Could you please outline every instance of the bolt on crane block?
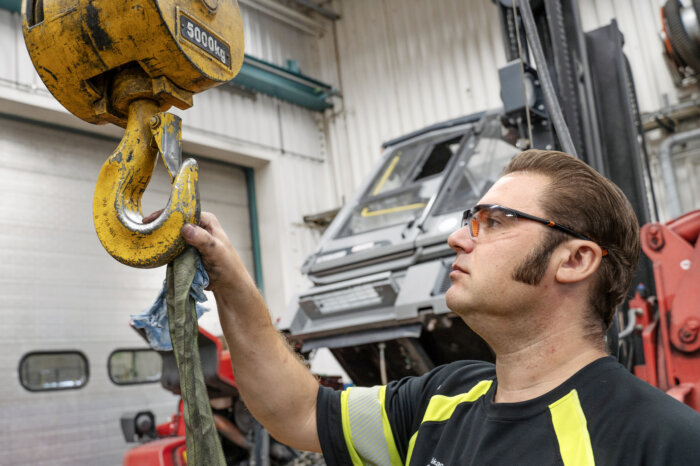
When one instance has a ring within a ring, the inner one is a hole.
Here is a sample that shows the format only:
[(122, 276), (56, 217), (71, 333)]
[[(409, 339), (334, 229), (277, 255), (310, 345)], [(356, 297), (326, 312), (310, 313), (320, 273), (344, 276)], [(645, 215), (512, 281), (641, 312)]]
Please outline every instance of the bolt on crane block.
[[(165, 112), (173, 105), (183, 110), (191, 107), (193, 95), (231, 80), (241, 68), (244, 53), (242, 20), (237, 0), (24, 0), (22, 8), (23, 31), (28, 52), (39, 75), (53, 96), (69, 111), (85, 121), (96, 124), (113, 123), (126, 129), (121, 143), (104, 164), (98, 178), (93, 204), (94, 226), (103, 246), (117, 260), (131, 266), (145, 268), (157, 267), (168, 263), (185, 248), (179, 229), (187, 222), (198, 223), (200, 213), (197, 163), (191, 159), (181, 162), (181, 123), (179, 117)], [(171, 176), (172, 186), (170, 198), (163, 212), (151, 222), (144, 225), (140, 198), (149, 183), (159, 152)]]

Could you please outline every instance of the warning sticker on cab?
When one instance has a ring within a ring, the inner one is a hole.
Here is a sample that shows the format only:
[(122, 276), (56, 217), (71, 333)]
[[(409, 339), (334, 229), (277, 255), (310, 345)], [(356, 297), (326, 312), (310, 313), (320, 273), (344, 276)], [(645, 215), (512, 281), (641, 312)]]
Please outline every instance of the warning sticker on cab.
[(179, 17), (180, 29), (180, 36), (194, 44), (212, 56), (226, 66), (230, 66), (230, 48), (220, 40), (212, 33), (185, 15), (180, 13)]

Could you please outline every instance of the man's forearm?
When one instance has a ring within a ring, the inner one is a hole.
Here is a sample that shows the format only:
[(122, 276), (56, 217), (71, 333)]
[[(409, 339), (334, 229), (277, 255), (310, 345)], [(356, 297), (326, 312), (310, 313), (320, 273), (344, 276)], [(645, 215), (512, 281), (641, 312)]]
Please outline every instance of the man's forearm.
[(316, 380), (282, 339), (273, 326), (263, 299), (252, 282), (234, 290), (230, 289), (223, 292), (215, 292), (222, 328), (229, 347), (236, 381), (244, 401), (251, 412), (268, 430), (276, 439), (293, 447), (308, 450), (320, 451), (316, 429), (315, 410), (318, 385)]
[(320, 451), (315, 415), (318, 385), (315, 379), (281, 340), (273, 326), (266, 305), (255, 284), (215, 216), (210, 213), (202, 212), (199, 225), (186, 224), (181, 231), (186, 241), (198, 249), (210, 280), (208, 289), (214, 292), (224, 335), (229, 346), (233, 368), (239, 390), (249, 410), (270, 432), (278, 440), (296, 448)]

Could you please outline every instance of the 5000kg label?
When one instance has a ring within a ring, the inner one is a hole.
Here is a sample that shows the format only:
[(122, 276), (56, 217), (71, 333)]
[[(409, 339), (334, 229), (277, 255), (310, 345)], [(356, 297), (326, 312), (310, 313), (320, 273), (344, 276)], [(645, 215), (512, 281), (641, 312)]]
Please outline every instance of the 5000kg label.
[(202, 26), (198, 24), (186, 16), (180, 13), (179, 17), (180, 21), (180, 33), (183, 38), (196, 45), (218, 60), (226, 66), (230, 66), (230, 54), (229, 47)]

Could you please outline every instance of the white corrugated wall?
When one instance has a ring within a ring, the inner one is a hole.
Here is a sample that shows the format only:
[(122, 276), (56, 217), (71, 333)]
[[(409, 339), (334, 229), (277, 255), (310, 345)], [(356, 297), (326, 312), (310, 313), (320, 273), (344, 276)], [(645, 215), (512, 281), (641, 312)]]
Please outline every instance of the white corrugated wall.
[[(319, 141), (319, 130), (315, 120), (315, 113), (279, 101), (263, 95), (238, 92), (228, 86), (221, 87), (195, 95), (193, 107), (183, 112), (176, 109), (170, 110), (183, 117), (184, 128), (216, 138), (225, 138), (266, 151), (270, 157), (285, 151), (294, 151), (310, 157), (322, 157)], [(245, 38), (245, 53), (283, 67), (287, 59), (296, 60), (304, 73), (313, 76), (317, 74), (318, 56), (315, 38), (311, 36), (242, 4)], [(288, 125), (291, 120), (293, 125), (282, 131), (279, 124)]]
[[(343, 196), (350, 196), (380, 157), (380, 144), (384, 141), (429, 124), (501, 105), (497, 69), (505, 60), (496, 6), (489, 0), (335, 0), (330, 6), (343, 16), (335, 25), (335, 41), (331, 30), (321, 39), (322, 73), (327, 81), (340, 83), (344, 98), (336, 107), (340, 113), (329, 120), (329, 144), (339, 168), (335, 173)], [(677, 101), (678, 95), (662, 57), (661, 43), (658, 36), (661, 26), (659, 10), (663, 0), (579, 0), (579, 8), (584, 32), (606, 25), (615, 17), (625, 38), (625, 50), (632, 66), (641, 112), (650, 112), (661, 108), (665, 93), (671, 103)], [(336, 48), (338, 60), (335, 64)]]
[(421, 0), (335, 1), (332, 6), (343, 16), (335, 25), (338, 66), (334, 64), (336, 45), (331, 31), (322, 38), (323, 70), (329, 81), (339, 83), (344, 97), (337, 107), (343, 113), (330, 120), (330, 137), (338, 167), (343, 196), (349, 197), (380, 156), (380, 145), (383, 141), (436, 122), (500, 105), (497, 68), (505, 61), (499, 30), (497, 11), (489, 1), (444, 0), (427, 2)]
[[(116, 142), (4, 118), (0, 119), (0, 240), (0, 379), (0, 444), (3, 454), (0, 464), (15, 465), (69, 464), (74, 465), (119, 464), (123, 453), (128, 447), (121, 435), (118, 418), (125, 412), (143, 409), (153, 410), (159, 422), (165, 422), (177, 407), (177, 398), (156, 384), (118, 387), (108, 379), (107, 358), (113, 350), (145, 346), (144, 341), (128, 326), (129, 316), (149, 307), (162, 288), (165, 268), (145, 270), (131, 269), (110, 258), (99, 243), (92, 226), (91, 207), (96, 174), (101, 164), (95, 153), (109, 150)], [(216, 162), (200, 162), (200, 195), (204, 203), (214, 206), (247, 267), (253, 266), (244, 173), (238, 168)], [(89, 363), (89, 379), (85, 387), (77, 390), (30, 393), (19, 384), (18, 371), (20, 358), (31, 351), (77, 350), (84, 353)], [(149, 212), (163, 206), (170, 192), (169, 179), (162, 168), (156, 171), (144, 201), (144, 211)], [(210, 312), (199, 322), (209, 330), (216, 330), (215, 312)], [(215, 310), (213, 299), (206, 305)]]

